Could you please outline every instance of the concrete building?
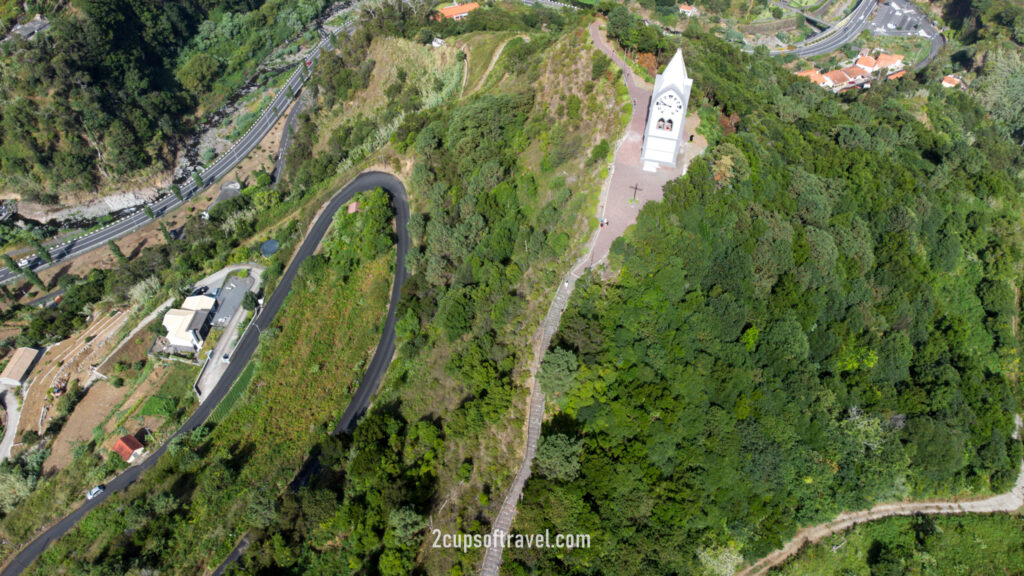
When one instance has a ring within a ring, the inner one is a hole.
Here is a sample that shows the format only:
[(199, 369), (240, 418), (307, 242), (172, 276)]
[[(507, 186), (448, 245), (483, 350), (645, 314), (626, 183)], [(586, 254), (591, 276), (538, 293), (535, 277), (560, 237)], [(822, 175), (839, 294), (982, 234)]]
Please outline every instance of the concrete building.
[(869, 73), (875, 72), (878, 68), (878, 64), (876, 59), (870, 56), (862, 56), (856, 60), (856, 65), (864, 70)]
[(850, 77), (842, 70), (833, 70), (824, 74), (824, 77), (829, 81), (822, 85), (828, 87), (838, 90), (849, 86), (851, 81)]
[(648, 118), (643, 141), (641, 156), (644, 171), (656, 172), (659, 167), (675, 168), (683, 138), (683, 131), (692, 84), (692, 79), (688, 78), (681, 50), (677, 50), (664, 72), (656, 77), (648, 113)]
[(49, 20), (37, 13), (32, 19), (25, 23), (15, 26), (11, 29), (11, 33), (19, 36), (27, 40), (31, 40), (35, 35), (51, 26)]
[(182, 348), (190, 348), (197, 351), (202, 347), (209, 329), (209, 319), (216, 305), (216, 301), (213, 297), (204, 295), (186, 297), (181, 309), (171, 309), (165, 315), (162, 322), (167, 331), (167, 340), (170, 345)]
[(870, 75), (868, 71), (858, 66), (851, 66), (840, 69), (850, 80), (851, 84), (857, 85), (866, 82), (870, 80)]
[(823, 75), (822, 75), (818, 69), (809, 69), (797, 73), (797, 76), (806, 78), (812, 82), (821, 86), (823, 86), (830, 81)]
[(0, 385), (13, 388), (22, 386), (26, 381), (40, 354), (38, 350), (31, 348), (18, 348), (11, 356), (6, 366), (0, 374)]
[(904, 69), (904, 56), (900, 54), (883, 54), (878, 55), (877, 62), (877, 69), (884, 69), (891, 73)]
[(216, 300), (213, 296), (207, 295), (194, 295), (186, 298), (183, 302), (182, 309), (195, 311), (202, 310), (212, 310), (216, 305)]

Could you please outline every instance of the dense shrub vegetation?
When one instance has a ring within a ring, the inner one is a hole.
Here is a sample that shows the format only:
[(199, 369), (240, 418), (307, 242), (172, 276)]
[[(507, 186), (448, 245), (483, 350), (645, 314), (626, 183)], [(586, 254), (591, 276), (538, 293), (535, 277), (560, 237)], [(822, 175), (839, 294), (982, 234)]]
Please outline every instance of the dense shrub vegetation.
[(516, 529), (594, 534), (595, 546), (566, 555), (535, 551), (517, 553), (517, 561), (543, 574), (695, 573), (737, 553), (752, 559), (779, 545), (797, 526), (881, 500), (1009, 489), (1018, 472), (1022, 446), (1011, 438), (1021, 397), (1018, 385), (1021, 157), (1006, 128), (962, 94), (933, 89), (923, 109), (914, 110), (901, 92), (918, 88), (890, 83), (846, 100), (793, 79), (766, 57), (742, 54), (704, 36), (688, 35), (682, 45), (694, 84), (726, 116), (735, 115), (720, 143), (692, 164), (687, 175), (667, 185), (665, 201), (645, 207), (634, 230), (612, 247), (618, 281), (604, 284), (591, 276), (580, 282), (546, 361), (556, 413), (544, 434), (582, 444), (578, 478), (568, 483), (563, 472), (535, 477), (528, 483)]
[(199, 104), (214, 106), (239, 87), (271, 49), (299, 32), (324, 8), (327, 0), (303, 0), (299, 2), (242, 0), (209, 1), (191, 0), (157, 4), (135, 0), (78, 0), (52, 14), (52, 27), (31, 40), (13, 39), (0, 45), (0, 58), (4, 69), (0, 85), (0, 188), (18, 191), (23, 198), (55, 200), (59, 191), (91, 189), (105, 177), (115, 178), (159, 162), (166, 167), (172, 162), (174, 141), (191, 123), (181, 121)]
[(922, 516), (886, 519), (860, 526), (846, 533), (834, 535), (800, 553), (798, 557), (771, 573), (788, 576), (899, 576), (917, 574), (948, 576), (967, 574), (1020, 574), (1024, 563), (1024, 521), (1017, 515), (969, 516), (960, 517)]
[[(612, 134), (590, 132), (599, 112), (606, 114), (606, 104), (585, 103), (575, 119), (537, 101), (544, 83), (537, 75), (546, 62), (587, 43), (579, 28), (560, 33), (532, 33), (528, 46), (518, 46), (495, 70), (514, 72), (505, 84), (451, 106), (408, 113), (390, 141), (416, 155), (408, 190), (420, 211), (413, 214), (409, 229), (413, 242), (398, 329), (399, 351), (374, 409), (350, 439), (330, 440), (322, 446), (323, 473), (307, 489), (322, 494), (317, 513), (306, 510), (312, 502), (286, 493), (273, 524), (242, 560), (242, 571), (264, 574), (346, 572), (342, 567), (369, 573), (406, 574), (418, 568), (431, 573), (471, 573), (477, 555), (424, 548), (426, 518), (450, 531), (485, 531), (517, 459), (508, 450), (508, 434), (518, 435), (521, 428), (517, 371), (526, 355), (538, 309), (530, 309), (526, 294), (558, 282), (554, 263), (564, 261), (572, 237), (577, 237), (587, 189), (576, 189), (535, 169), (543, 156), (536, 143), (559, 130), (569, 139), (598, 142)], [(389, 86), (387, 110), (397, 111), (414, 98), (406, 81)], [(584, 171), (589, 147), (578, 145), (558, 165), (574, 174)], [(603, 74), (600, 94), (614, 102), (614, 93)], [(307, 515), (320, 518), (320, 529), (310, 531)], [(586, 60), (577, 67), (589, 77), (592, 66)]]

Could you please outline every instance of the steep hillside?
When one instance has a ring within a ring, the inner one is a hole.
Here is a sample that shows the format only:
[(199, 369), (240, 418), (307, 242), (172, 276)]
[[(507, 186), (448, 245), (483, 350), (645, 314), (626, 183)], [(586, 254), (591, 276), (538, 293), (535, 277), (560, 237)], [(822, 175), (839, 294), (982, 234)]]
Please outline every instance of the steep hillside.
[(635, 230), (612, 248), (619, 276), (609, 283), (593, 277), (580, 282), (540, 373), (553, 410), (536, 458), (553, 463), (528, 482), (515, 531), (593, 535), (591, 549), (515, 551), (516, 570), (550, 574), (714, 574), (773, 549), (802, 525), (878, 501), (1004, 491), (1015, 480), (1023, 451), (1014, 436), (1014, 413), (1019, 410), (1021, 244), (1021, 156), (1006, 127), (961, 93), (931, 87), (926, 126), (907, 111), (906, 101), (919, 87), (892, 82), (855, 97), (838, 97), (786, 75), (769, 57), (742, 54), (709, 37), (689, 34), (681, 42), (694, 83), (691, 107), (705, 97), (724, 114), (717, 144), (666, 189), (665, 202), (644, 207)]
[(157, 4), (135, 0), (75, 0), (62, 8), (46, 5), (52, 26), (27, 40), (15, 35), (0, 47), (0, 192), (17, 194), (21, 198), (54, 202), (65, 196), (102, 187), (152, 182), (156, 173), (171, 166), (178, 137), (191, 128), (191, 113), (216, 107), (241, 86), (271, 50), (302, 31), (324, 9), (328, 0), (303, 0), (299, 2), (239, 0), (204, 2), (196, 0)]
[[(383, 272), (390, 256), (336, 261), (335, 255), (358, 250), (351, 240), (364, 236), (351, 226), (336, 233), (317, 266), (310, 266), (284, 311), (280, 327), (264, 337), (257, 366), (233, 410), (208, 433), (186, 437), (127, 493), (115, 495), (58, 543), (32, 568), (39, 574), (98, 565), (115, 574), (133, 567), (188, 573), (201, 563), (216, 564), (245, 532), (252, 543), (242, 560), (243, 570), (256, 573), (407, 573), (416, 566), (433, 575), (472, 571), (480, 551), (433, 550), (427, 545), (425, 517), (448, 530), (485, 531), (522, 451), (523, 370), (530, 336), (541, 316), (537, 304), (551, 290), (591, 229), (610, 144), (616, 138), (624, 105), (616, 73), (595, 63), (584, 28), (547, 9), (514, 4), (487, 8), (461, 25), (395, 17), (378, 18), (324, 59), (311, 84), (310, 105), (299, 125), (283, 182), (274, 190), (261, 181), (211, 212), (211, 220), (239, 234), (313, 212), (345, 176), (372, 164), (404, 171), (414, 214), (409, 228), (413, 240), (398, 329), (398, 352), (373, 407), (351, 437), (327, 438), (377, 326)], [(464, 66), (452, 47), (436, 50), (406, 39), (484, 31), (494, 25), (526, 36), (508, 43), (479, 91), (464, 100), (457, 98)], [(295, 493), (285, 485), (307, 455), (316, 452), (323, 467), (306, 488)], [(280, 272), (279, 261), (267, 265), (272, 278)]]

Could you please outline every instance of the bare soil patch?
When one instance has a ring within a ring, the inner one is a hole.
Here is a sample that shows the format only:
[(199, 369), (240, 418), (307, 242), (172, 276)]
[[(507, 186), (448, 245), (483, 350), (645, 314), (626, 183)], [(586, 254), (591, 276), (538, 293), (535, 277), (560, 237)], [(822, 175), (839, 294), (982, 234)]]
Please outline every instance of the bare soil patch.
[(108, 382), (100, 380), (90, 387), (71, 415), (52, 445), (51, 453), (44, 463), (43, 469), (48, 473), (65, 467), (72, 462), (74, 445), (78, 442), (88, 442), (92, 437), (93, 430), (121, 403), (128, 391), (127, 388), (113, 388)]
[(127, 314), (122, 311), (115, 311), (113, 315), (106, 313), (99, 314), (88, 327), (79, 334), (47, 349), (34, 371), (35, 375), (31, 379), (23, 391), (23, 401), (22, 416), (18, 425), (19, 435), (27, 430), (44, 431), (49, 422), (53, 417), (53, 410), (48, 408), (45, 418), (41, 418), (44, 408), (50, 407), (52, 401), (50, 390), (55, 383), (61, 380), (71, 381), (77, 378), (83, 387), (92, 376), (92, 366), (102, 360), (113, 346), (112, 338), (127, 319)]
[[(121, 406), (116, 417), (108, 419), (104, 425), (104, 432), (109, 435), (122, 423), (124, 418), (132, 413), (157, 391), (167, 370), (166, 366), (158, 365), (142, 383), (138, 385), (124, 401)], [(126, 425), (131, 433), (144, 426), (148, 427), (152, 430), (157, 430), (166, 418), (162, 416), (145, 416), (141, 425)]]

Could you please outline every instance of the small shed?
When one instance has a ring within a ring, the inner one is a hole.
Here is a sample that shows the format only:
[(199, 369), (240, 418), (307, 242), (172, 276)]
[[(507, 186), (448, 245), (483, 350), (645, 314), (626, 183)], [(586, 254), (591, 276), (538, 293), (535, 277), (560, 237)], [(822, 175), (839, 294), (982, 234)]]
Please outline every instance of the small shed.
[(142, 443), (133, 436), (129, 435), (125, 435), (118, 439), (114, 446), (113, 451), (119, 455), (125, 462), (130, 463), (134, 462), (143, 453), (144, 449)]
[(347, 209), (348, 214), (352, 214), (360, 212), (359, 207), (359, 203), (357, 202), (353, 202), (348, 205), (348, 211)]
[(0, 385), (10, 387), (19, 387), (24, 384), (36, 362), (39, 355), (39, 351), (33, 348), (18, 348), (11, 356), (6, 366), (0, 374)]

